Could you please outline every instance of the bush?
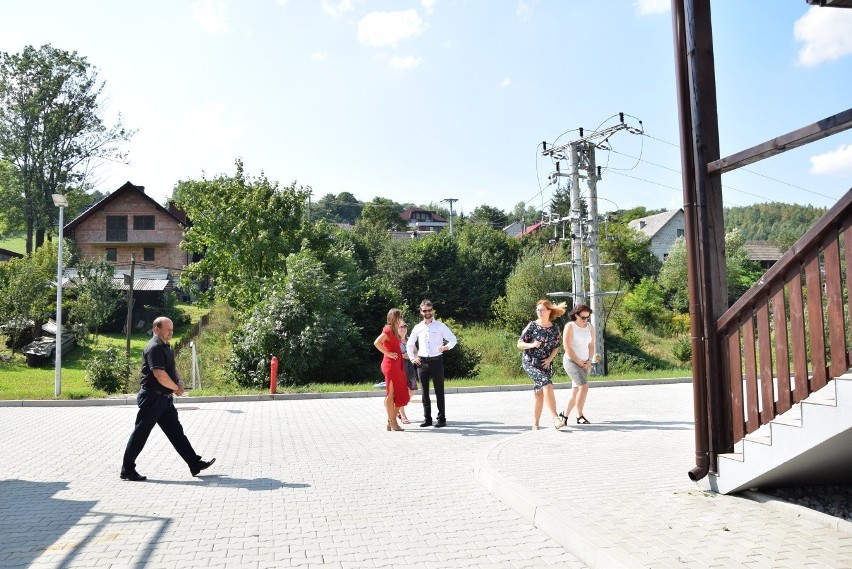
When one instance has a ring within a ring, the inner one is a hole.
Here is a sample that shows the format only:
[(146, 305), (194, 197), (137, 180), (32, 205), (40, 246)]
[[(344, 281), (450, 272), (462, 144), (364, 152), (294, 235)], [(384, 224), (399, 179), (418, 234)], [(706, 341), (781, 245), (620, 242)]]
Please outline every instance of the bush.
[(673, 346), (673, 354), (677, 360), (684, 364), (690, 362), (692, 356), (691, 341), (687, 338), (679, 338)]
[(161, 303), (157, 306), (151, 305), (145, 305), (144, 307), (147, 312), (154, 313), (158, 316), (164, 316), (168, 318), (172, 321), (175, 328), (189, 323), (191, 319), (188, 313), (178, 306), (179, 300), (177, 296), (174, 292), (167, 292), (162, 295)]
[(279, 382), (293, 385), (324, 381), (332, 382), (350, 379), (353, 372), (351, 365), (339, 365), (340, 358), (358, 352), (359, 342), (357, 328), (340, 309), (346, 302), (345, 296), (348, 292), (337, 279), (326, 274), (320, 262), (306, 254), (290, 255), (287, 265), (289, 270), (284, 282), (267, 287), (263, 293), (264, 298), (250, 313), (241, 326), (232, 333), (232, 353), (229, 359), (229, 367), (233, 378), (243, 387), (261, 387), (268, 384), (270, 359), (275, 354), (279, 360)]
[(125, 389), (130, 373), (130, 363), (124, 352), (112, 345), (104, 350), (94, 352), (86, 366), (86, 379), (94, 388), (110, 393), (116, 393)]
[(465, 329), (454, 321), (450, 319), (444, 322), (456, 336), (458, 340), (457, 345), (451, 350), (444, 352), (445, 378), (465, 378), (474, 377), (478, 374), (479, 368), (482, 358), (482, 354), (474, 349), (466, 345), (463, 340), (465, 333)]

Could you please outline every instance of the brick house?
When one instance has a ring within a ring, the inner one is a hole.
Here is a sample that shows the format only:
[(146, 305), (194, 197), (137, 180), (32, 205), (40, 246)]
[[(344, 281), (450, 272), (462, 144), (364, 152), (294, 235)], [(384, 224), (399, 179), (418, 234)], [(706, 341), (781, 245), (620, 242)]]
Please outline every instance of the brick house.
[(646, 235), (650, 240), (650, 250), (660, 261), (664, 261), (677, 238), (684, 236), (684, 215), (683, 208), (632, 220), (628, 223), (629, 227)]
[(81, 214), (64, 227), (65, 236), (74, 240), (82, 257), (92, 259), (105, 258), (120, 267), (130, 267), (131, 255), (135, 255), (136, 269), (154, 269), (165, 270), (171, 273), (179, 273), (191, 260), (190, 255), (179, 248), (187, 222), (185, 215), (173, 208), (167, 209), (145, 194), (144, 187), (128, 182)]

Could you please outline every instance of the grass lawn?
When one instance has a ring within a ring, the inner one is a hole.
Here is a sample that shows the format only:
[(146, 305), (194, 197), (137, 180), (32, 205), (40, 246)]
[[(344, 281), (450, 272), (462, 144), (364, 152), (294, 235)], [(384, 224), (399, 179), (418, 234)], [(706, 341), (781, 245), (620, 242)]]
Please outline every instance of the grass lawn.
[(26, 241), (25, 237), (21, 236), (22, 237), (12, 237), (4, 240), (0, 240), (0, 248), (6, 249), (17, 253), (24, 254), (26, 249)]
[[(193, 323), (198, 322), (204, 314), (209, 312), (209, 322), (196, 339), (198, 366), (200, 370), (200, 385), (187, 391), (189, 395), (231, 395), (268, 393), (268, 387), (252, 389), (239, 386), (226, 375), (230, 331), (233, 326), (233, 314), (226, 306), (218, 305), (210, 309), (191, 306), (180, 306), (190, 314)], [(485, 326), (475, 325), (459, 330), (460, 336), (482, 353), (483, 357), (479, 372), (475, 378), (446, 380), (447, 387), (463, 387), (509, 385), (531, 385), (529, 378), (518, 367), (520, 356), (515, 344), (518, 338), (513, 334), (496, 331)], [(0, 362), (0, 399), (54, 399), (54, 372), (52, 364), (41, 368), (28, 368), (24, 356), (17, 354), (12, 362)], [(85, 380), (85, 365), (91, 353), (90, 347), (79, 347), (63, 358), (62, 387), (61, 398), (69, 399), (78, 398), (107, 397), (105, 393), (93, 389)], [(343, 383), (318, 383), (296, 386), (279, 383), (277, 393), (297, 393), (375, 391), (374, 384), (382, 379), (377, 366), (374, 380)], [(691, 377), (690, 369), (670, 369), (651, 372), (637, 372), (590, 378), (591, 381), (681, 377)], [(134, 392), (138, 386), (139, 364), (143, 347), (150, 338), (150, 330), (133, 334), (131, 342), (132, 372), (129, 391)], [(192, 387), (192, 369), (191, 350), (187, 347), (177, 355), (177, 366), (188, 387)], [(114, 345), (124, 349), (126, 339), (120, 334), (108, 334), (100, 336), (98, 348)], [(569, 381), (559, 363), (555, 382), (562, 383)], [(178, 339), (190, 329), (189, 325), (176, 329), (174, 338)]]
[[(28, 367), (25, 356), (17, 352), (10, 361), (0, 361), (0, 399), (5, 400), (30, 399), (55, 399), (55, 370), (52, 362), (37, 368)], [(101, 350), (111, 345), (116, 346), (123, 350), (126, 346), (126, 338), (122, 333), (100, 334), (97, 345), (78, 346), (71, 352), (63, 357), (62, 366), (60, 399), (74, 399), (106, 397), (107, 393), (93, 388), (85, 379), (85, 366), (93, 350)], [(131, 363), (131, 393), (138, 387), (139, 364), (143, 348), (151, 336), (150, 331), (136, 332), (131, 337), (130, 355)], [(194, 323), (199, 320), (204, 311), (193, 307), (181, 306), (191, 314)], [(185, 325), (175, 330), (175, 339), (188, 331), (191, 325)], [(11, 352), (5, 348), (5, 337), (0, 336), (0, 345), (3, 349), (0, 353), (8, 356)]]

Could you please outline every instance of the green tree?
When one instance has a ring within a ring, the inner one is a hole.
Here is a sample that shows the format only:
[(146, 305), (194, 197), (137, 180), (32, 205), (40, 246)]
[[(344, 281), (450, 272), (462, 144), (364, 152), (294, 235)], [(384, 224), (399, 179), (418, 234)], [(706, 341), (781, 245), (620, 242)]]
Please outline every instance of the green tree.
[(609, 239), (601, 239), (601, 249), (608, 262), (616, 263), (615, 268), (622, 280), (630, 286), (635, 286), (644, 278), (656, 276), (661, 268), (661, 262), (650, 250), (650, 240), (643, 234), (620, 223), (609, 224)]
[[(544, 249), (536, 247), (527, 249), (514, 267), (506, 282), (506, 294), (495, 301), (493, 309), (497, 322), (508, 331), (519, 334), (525, 325), (536, 317), (534, 311), (538, 299), (549, 298), (546, 293), (571, 290), (571, 270), (563, 268), (544, 268)], [(557, 262), (567, 261), (566, 251), (560, 247), (554, 257), (548, 256), (548, 261), (552, 259)], [(563, 301), (558, 298), (551, 298), (552, 302)]]
[(122, 126), (120, 116), (114, 126), (107, 126), (101, 117), (103, 82), (99, 82), (97, 70), (84, 57), (45, 45), (38, 49), (28, 45), (20, 54), (0, 53), (0, 155), (15, 167), (4, 191), (0, 192), (0, 211), (15, 210), (16, 220), (23, 218), (26, 234), (26, 251), (30, 252), (43, 244), (46, 234), (55, 223), (57, 208), (53, 206), (51, 194), (65, 193), (83, 183), (93, 164), (101, 160), (124, 160), (125, 155), (120, 150), (120, 144), (129, 140), (133, 133)]
[(302, 229), (310, 188), (292, 186), (281, 188), (262, 174), (257, 179), (245, 175), (242, 160), (236, 160), (236, 173), (231, 176), (221, 175), (211, 180), (181, 181), (174, 191), (174, 203), (185, 211), (192, 224), (185, 232), (183, 248), (190, 253), (203, 255), (201, 259), (187, 266), (182, 275), (182, 283), (188, 288), (192, 282), (212, 275), (215, 282), (213, 294), (239, 311), (251, 309), (260, 301), (265, 283), (278, 279), (280, 274), (286, 272), (286, 257), (301, 249)]
[(21, 259), (13, 259), (0, 265), (0, 322), (12, 324), (8, 330), (14, 347), (20, 334), (24, 332), (29, 322), (34, 322), (35, 330), (55, 312), (55, 287), (57, 255), (56, 247), (48, 244)]
[(362, 208), (363, 204), (356, 199), (354, 195), (348, 192), (342, 192), (335, 196), (330, 193), (322, 197), (312, 208), (312, 219), (323, 219), (331, 223), (345, 223), (354, 225), (361, 216)]
[(508, 218), (509, 223), (516, 222), (520, 222), (528, 226), (536, 223), (541, 220), (541, 211), (532, 205), (527, 206), (524, 202), (518, 202), (513, 209)]
[[(624, 310), (631, 315), (636, 322), (648, 329), (659, 329), (661, 322), (661, 316), (664, 312), (665, 293), (662, 287), (652, 278), (643, 278), (624, 298)], [(670, 316), (666, 311), (665, 316), (666, 321), (670, 320)]]
[(117, 310), (121, 306), (124, 295), (120, 289), (115, 286), (113, 265), (104, 259), (93, 261), (83, 259), (78, 265), (78, 277), (69, 297), (69, 320), (73, 323), (78, 323), (88, 332), (92, 332), (96, 339), (99, 327), (109, 322), (114, 316)]
[(507, 277), (511, 274), (520, 253), (520, 240), (508, 237), (503, 231), (484, 224), (468, 223), (460, 230), (455, 241), (458, 251), (458, 265), (457, 269), (460, 279), (460, 292), (463, 296), (458, 308), (458, 318), (467, 322), (476, 321), (484, 321), (490, 319), (492, 305), (497, 299), (505, 294)]
[(474, 209), (468, 220), (472, 223), (484, 225), (491, 228), (500, 230), (509, 225), (508, 218), (504, 211), (492, 206), (486, 205), (481, 205)]
[(281, 383), (302, 384), (320, 380), (341, 381), (352, 379), (353, 369), (350, 365), (330, 365), (357, 349), (359, 344), (357, 331), (353, 323), (341, 309), (350, 303), (346, 288), (339, 278), (329, 276), (321, 263), (307, 252), (290, 255), (287, 261), (289, 271), (280, 282), (270, 283), (264, 290), (263, 298), (249, 313), (242, 324), (232, 335), (232, 355), (229, 361), (229, 367), (235, 380), (243, 386), (259, 387), (268, 384), (270, 359), (274, 354), (279, 360), (279, 375)]
[(403, 210), (402, 206), (386, 198), (376, 197), (372, 201), (365, 204), (360, 218), (356, 224), (356, 229), (361, 232), (366, 231), (367, 228), (374, 228), (383, 231), (393, 230), (398, 231), (403, 231), (407, 229), (407, 224), (400, 216)]

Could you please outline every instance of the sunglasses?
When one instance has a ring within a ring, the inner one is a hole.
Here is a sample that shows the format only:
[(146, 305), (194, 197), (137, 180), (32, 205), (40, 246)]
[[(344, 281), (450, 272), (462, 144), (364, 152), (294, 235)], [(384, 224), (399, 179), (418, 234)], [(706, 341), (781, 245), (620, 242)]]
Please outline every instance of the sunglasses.
[(400, 326), (399, 324), (399, 328), (407, 328), (409, 327), (405, 324), (401, 324)]
[(421, 313), (432, 313), (433, 311), (433, 309), (421, 309)]
[(590, 315), (586, 316), (579, 316), (577, 317), (585, 321), (588, 321), (590, 317)]

